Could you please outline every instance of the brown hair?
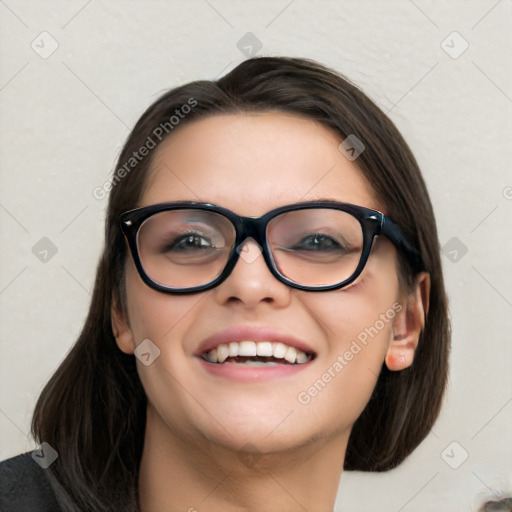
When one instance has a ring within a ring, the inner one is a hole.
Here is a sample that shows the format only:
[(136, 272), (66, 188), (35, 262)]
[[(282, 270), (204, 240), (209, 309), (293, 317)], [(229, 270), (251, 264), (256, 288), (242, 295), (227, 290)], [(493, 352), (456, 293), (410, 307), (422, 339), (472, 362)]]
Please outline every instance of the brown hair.
[[(59, 458), (48, 470), (60, 500), (67, 510), (87, 511), (138, 510), (138, 475), (145, 429), (146, 397), (137, 373), (135, 359), (119, 350), (112, 332), (111, 309), (113, 301), (123, 306), (123, 272), (127, 249), (119, 224), (120, 214), (137, 206), (144, 189), (155, 151), (151, 150), (145, 157), (132, 160), (141, 147), (150, 147), (149, 139), (158, 146), (175, 129), (196, 119), (224, 113), (274, 111), (293, 113), (319, 122), (344, 138), (352, 134), (362, 141), (366, 148), (356, 162), (393, 219), (397, 222), (416, 245), (431, 276), (430, 306), (413, 365), (401, 372), (390, 372), (384, 364), (371, 399), (353, 427), (346, 454), (345, 470), (384, 471), (397, 466), (428, 434), (439, 413), (447, 380), (450, 329), (435, 220), (427, 189), (415, 159), (406, 143), (389, 118), (362, 92), (339, 74), (313, 61), (294, 58), (261, 57), (247, 60), (219, 80), (192, 82), (169, 91), (148, 108), (134, 127), (120, 155), (111, 186), (106, 222), (105, 247), (98, 267), (91, 305), (84, 327), (76, 343), (41, 393), (33, 415), (32, 432), (38, 442), (46, 441), (58, 451)], [(407, 261), (399, 255), (399, 273), (404, 283), (411, 286), (415, 276)]]

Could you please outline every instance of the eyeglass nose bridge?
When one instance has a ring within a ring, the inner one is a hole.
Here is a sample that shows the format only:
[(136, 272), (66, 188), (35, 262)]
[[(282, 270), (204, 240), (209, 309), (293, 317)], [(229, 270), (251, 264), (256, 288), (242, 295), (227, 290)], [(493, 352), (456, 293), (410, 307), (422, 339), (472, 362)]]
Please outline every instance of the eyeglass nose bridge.
[[(231, 219), (234, 225), (236, 234), (235, 244), (230, 257), (223, 272), (222, 282), (231, 274), (237, 263), (241, 259), (250, 264), (257, 260), (261, 255), (267, 268), (274, 277), (279, 281), (288, 284), (288, 280), (284, 276), (280, 275), (279, 271), (275, 268), (266, 237), (266, 231), (268, 223), (272, 218), (267, 215), (260, 217), (239, 217)], [(258, 250), (250, 254), (244, 251), (248, 240), (254, 241), (258, 246)]]
[[(235, 224), (236, 235), (235, 246), (235, 250), (242, 259), (248, 263), (252, 263), (256, 258), (263, 254), (265, 261), (267, 260), (266, 253), (265, 227), (266, 223), (262, 218), (240, 217)], [(252, 240), (257, 244), (259, 252), (255, 255), (247, 255), (247, 242)]]

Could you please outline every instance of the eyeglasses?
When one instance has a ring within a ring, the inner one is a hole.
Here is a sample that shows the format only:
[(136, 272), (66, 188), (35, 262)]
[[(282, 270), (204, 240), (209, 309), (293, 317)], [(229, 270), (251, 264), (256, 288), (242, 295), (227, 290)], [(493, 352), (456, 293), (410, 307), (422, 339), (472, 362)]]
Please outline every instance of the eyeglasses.
[(161, 292), (183, 294), (209, 290), (223, 282), (230, 274), (241, 256), (244, 243), (251, 238), (259, 245), (263, 258), (271, 273), (281, 282), (294, 288), (309, 291), (327, 291), (341, 288), (350, 284), (361, 274), (367, 262), (375, 236), (385, 235), (398, 249), (404, 253), (415, 269), (420, 270), (422, 266), (420, 255), (397, 224), (381, 212), (355, 205), (330, 201), (317, 201), (298, 203), (276, 208), (260, 217), (242, 217), (227, 209), (216, 205), (184, 201), (158, 204), (136, 209), (123, 213), (120, 217), (121, 228), (127, 240), (134, 262), (143, 281), (152, 288)]

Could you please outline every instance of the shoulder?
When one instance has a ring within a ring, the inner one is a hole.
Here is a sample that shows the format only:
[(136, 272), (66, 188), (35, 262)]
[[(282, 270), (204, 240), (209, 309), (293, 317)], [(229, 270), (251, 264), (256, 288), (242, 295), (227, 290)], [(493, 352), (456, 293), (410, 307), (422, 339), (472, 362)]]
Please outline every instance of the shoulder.
[(27, 452), (0, 462), (0, 509), (4, 512), (57, 512), (61, 510), (58, 505), (52, 488), (43, 468), (32, 458), (32, 452)]

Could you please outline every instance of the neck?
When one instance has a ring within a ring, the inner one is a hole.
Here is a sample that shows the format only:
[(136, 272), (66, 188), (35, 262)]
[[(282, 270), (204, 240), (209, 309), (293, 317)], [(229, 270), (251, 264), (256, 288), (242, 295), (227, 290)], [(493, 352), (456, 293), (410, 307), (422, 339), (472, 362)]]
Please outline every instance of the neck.
[(310, 512), (332, 512), (334, 508), (349, 432), (334, 438), (316, 440), (305, 446), (285, 452), (263, 454), (255, 450), (251, 453), (249, 442), (245, 451), (237, 451), (215, 445), (210, 440), (198, 441), (178, 436), (168, 428), (154, 410), (148, 407), (146, 431), (139, 478), (140, 507), (142, 512), (231, 512), (243, 510), (247, 512), (296, 512), (306, 510)]

